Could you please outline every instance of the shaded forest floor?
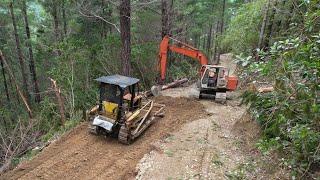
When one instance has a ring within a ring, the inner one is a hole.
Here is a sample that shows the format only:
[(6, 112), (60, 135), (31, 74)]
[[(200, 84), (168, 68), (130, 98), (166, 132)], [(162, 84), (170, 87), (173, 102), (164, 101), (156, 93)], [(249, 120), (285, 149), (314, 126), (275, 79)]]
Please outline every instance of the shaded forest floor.
[[(285, 174), (272, 158), (263, 156), (257, 150), (254, 145), (259, 136), (259, 127), (246, 112), (246, 107), (240, 105), (239, 92), (234, 92), (227, 95), (231, 98), (226, 105), (218, 104), (210, 100), (198, 100), (196, 88), (191, 86), (164, 91), (162, 96), (156, 98), (156, 102), (166, 104), (166, 112), (165, 117), (155, 122), (136, 142), (128, 146), (118, 143), (116, 139), (94, 136), (88, 133), (86, 121), (63, 136), (57, 141), (51, 144), (32, 160), (21, 164), (13, 170), (0, 177), (0, 179), (128, 179), (167, 179), (256, 179), (273, 179), (277, 177), (283, 179)], [(233, 73), (235, 66), (231, 61), (230, 55), (223, 55), (222, 64), (230, 68)]]

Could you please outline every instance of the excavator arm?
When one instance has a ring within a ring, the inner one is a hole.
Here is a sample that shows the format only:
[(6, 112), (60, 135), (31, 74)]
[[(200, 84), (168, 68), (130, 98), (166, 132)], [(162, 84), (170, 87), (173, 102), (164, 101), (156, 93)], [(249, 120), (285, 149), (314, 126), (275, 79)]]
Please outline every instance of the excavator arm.
[[(187, 56), (192, 58), (197, 59), (202, 66), (208, 64), (208, 60), (206, 56), (199, 50), (189, 45), (169, 37), (168, 35), (164, 37), (160, 44), (159, 61), (159, 65), (161, 77), (162, 82), (165, 78), (167, 66), (167, 62), (168, 52), (169, 50), (173, 52)], [(178, 44), (181, 44), (181, 48), (180, 46), (172, 45), (169, 44), (170, 40), (171, 39), (180, 43)]]

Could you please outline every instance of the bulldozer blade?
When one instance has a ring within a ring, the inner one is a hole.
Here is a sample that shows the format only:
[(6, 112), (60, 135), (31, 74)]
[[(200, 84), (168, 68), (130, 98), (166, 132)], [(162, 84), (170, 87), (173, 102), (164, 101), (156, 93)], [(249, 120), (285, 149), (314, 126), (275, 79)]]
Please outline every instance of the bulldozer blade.
[(148, 119), (145, 123), (146, 124), (144, 124), (140, 127), (139, 131), (138, 131), (135, 133), (131, 134), (133, 139), (134, 139), (140, 136), (152, 123), (155, 119), (155, 117), (151, 117), (149, 121)]

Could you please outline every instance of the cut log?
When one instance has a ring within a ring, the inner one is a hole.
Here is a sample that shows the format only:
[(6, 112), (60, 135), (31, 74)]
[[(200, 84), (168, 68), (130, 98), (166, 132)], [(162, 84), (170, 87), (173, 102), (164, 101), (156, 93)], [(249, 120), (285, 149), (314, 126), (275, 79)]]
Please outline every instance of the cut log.
[(184, 79), (177, 80), (173, 82), (163, 86), (162, 85), (162, 89), (160, 90), (165, 90), (171, 88), (177, 87), (189, 81), (188, 80), (187, 78), (182, 78)]
[(159, 93), (163, 90), (164, 90), (177, 87), (180, 86), (185, 83), (189, 81), (188, 80), (187, 78), (182, 78), (184, 79), (177, 80), (168, 84), (161, 86), (152, 86), (151, 90), (146, 92), (145, 93), (146, 96), (157, 96), (161, 94)]
[(162, 89), (162, 87), (160, 86), (152, 86), (151, 89), (150, 93), (149, 91), (149, 96), (153, 96), (151, 95), (155, 96), (159, 96)]
[(261, 93), (265, 93), (274, 91), (274, 89), (271, 85), (271, 87), (262, 87), (258, 89), (258, 92)]

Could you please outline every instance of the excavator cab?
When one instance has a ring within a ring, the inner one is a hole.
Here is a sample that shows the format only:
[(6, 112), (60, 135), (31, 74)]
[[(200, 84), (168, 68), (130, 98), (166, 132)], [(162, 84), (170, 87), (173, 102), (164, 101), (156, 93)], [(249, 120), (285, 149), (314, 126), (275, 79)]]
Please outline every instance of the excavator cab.
[(235, 90), (237, 86), (238, 80), (232, 76), (229, 76), (229, 69), (222, 66), (214, 65), (203, 65), (201, 69), (202, 73), (201, 74), (200, 84), (198, 85), (200, 90), (199, 98), (203, 98), (205, 96), (214, 96), (216, 101), (219, 101), (224, 102), (226, 99), (226, 92), (231, 90)]
[(226, 88), (227, 85), (226, 80), (227, 76), (228, 78), (229, 73), (228, 69), (221, 66), (211, 65), (207, 65), (205, 66), (204, 67), (204, 71), (201, 78), (201, 86), (202, 88), (215, 89), (222, 88)]

